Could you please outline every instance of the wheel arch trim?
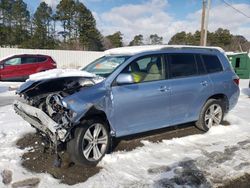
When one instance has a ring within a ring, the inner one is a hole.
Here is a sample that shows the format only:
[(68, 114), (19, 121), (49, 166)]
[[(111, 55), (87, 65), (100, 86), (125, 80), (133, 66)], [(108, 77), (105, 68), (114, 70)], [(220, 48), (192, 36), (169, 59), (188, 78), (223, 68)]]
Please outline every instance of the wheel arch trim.
[(81, 117), (79, 122), (84, 122), (84, 120), (93, 118), (98, 117), (102, 119), (106, 122), (110, 132), (110, 134), (113, 138), (114, 137), (116, 136), (116, 131), (114, 127), (110, 122), (108, 117), (105, 111), (102, 110), (95, 106), (91, 106), (93, 107), (90, 107), (82, 117)]

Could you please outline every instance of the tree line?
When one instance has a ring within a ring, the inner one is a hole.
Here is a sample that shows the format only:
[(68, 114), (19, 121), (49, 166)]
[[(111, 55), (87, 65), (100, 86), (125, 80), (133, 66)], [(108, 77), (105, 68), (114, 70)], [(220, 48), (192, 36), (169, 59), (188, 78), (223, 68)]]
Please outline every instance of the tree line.
[[(54, 11), (50, 6), (44, 2), (41, 2), (33, 15), (28, 10), (27, 4), (22, 0), (0, 0), (0, 47), (12, 47), (38, 49), (57, 49), (80, 50), (94, 50), (98, 51), (118, 47), (124, 47), (123, 34), (119, 31), (107, 36), (103, 36), (96, 26), (96, 21), (90, 10), (82, 3), (76, 0), (61, 0)], [(229, 30), (220, 28), (214, 32), (208, 32), (208, 45), (218, 46), (231, 51), (249, 50), (250, 44), (243, 36), (235, 36), (231, 34)], [(174, 44), (199, 45), (200, 37), (200, 32), (191, 33), (181, 32), (177, 33), (169, 40), (168, 44)], [(156, 34), (152, 34), (146, 37), (140, 34), (134, 36), (132, 40), (128, 44), (129, 46), (159, 44), (164, 44), (163, 37)]]
[[(250, 49), (250, 43), (244, 36), (231, 34), (229, 30), (220, 28), (219, 27), (216, 31), (207, 33), (207, 45), (210, 46), (218, 46), (222, 48), (226, 51), (249, 51)], [(195, 33), (186, 33), (185, 31), (181, 31), (183, 32), (176, 33), (170, 40), (168, 44), (185, 45), (199, 45), (200, 43), (200, 31), (196, 31)]]
[[(207, 45), (210, 46), (218, 46), (222, 48), (227, 51), (249, 51), (250, 49), (250, 43), (244, 36), (231, 34), (229, 30), (220, 28), (219, 27), (216, 31), (207, 33)], [(197, 31), (193, 33), (189, 32), (182, 31), (177, 33), (173, 36), (171, 38), (167, 44), (172, 45), (194, 45), (199, 46), (200, 44), (200, 31)], [(134, 36), (133, 40), (129, 42), (129, 46), (145, 45), (156, 44), (163, 44), (163, 37), (159, 36), (156, 34), (150, 35), (148, 38), (144, 39), (144, 36), (141, 34)], [(118, 32), (112, 35), (108, 36), (107, 37), (113, 41), (114, 41), (115, 46), (113, 45), (107, 47), (113, 47), (122, 46), (122, 33)]]
[(91, 50), (103, 50), (102, 40), (102, 36), (96, 27), (96, 22), (90, 10), (81, 2), (72, 0), (61, 0), (54, 12), (50, 6), (44, 2), (41, 2), (33, 15), (29, 11), (26, 3), (22, 0), (0, 0), (0, 46), (5, 47), (36, 48), (43, 49), (68, 49)]

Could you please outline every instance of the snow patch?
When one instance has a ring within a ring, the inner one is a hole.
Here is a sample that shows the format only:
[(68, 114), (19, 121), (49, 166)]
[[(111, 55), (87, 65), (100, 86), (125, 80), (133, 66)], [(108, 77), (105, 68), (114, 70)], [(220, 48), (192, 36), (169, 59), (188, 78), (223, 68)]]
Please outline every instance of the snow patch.
[(15, 94), (15, 90), (23, 83), (21, 82), (0, 82), (0, 96), (6, 96), (13, 95)]
[(4, 86), (0, 86), (0, 94), (8, 91), (8, 87)]
[(228, 51), (230, 52), (225, 52), (227, 56), (228, 55), (237, 55), (248, 54), (248, 52), (236, 52)]
[(146, 45), (142, 46), (138, 46), (122, 47), (110, 49), (105, 51), (104, 53), (107, 55), (114, 55), (123, 54), (132, 55), (144, 52), (153, 51), (168, 49), (174, 48), (178, 49), (179, 48), (188, 48), (205, 49), (214, 49), (219, 51), (223, 53), (224, 53), (224, 50), (222, 48), (218, 47), (203, 47), (199, 46), (181, 45)]
[[(1, 107), (0, 110), (0, 172), (4, 169), (8, 169), (13, 171), (13, 182), (21, 180), (35, 176), (35, 177), (39, 177), (43, 180), (40, 185), (42, 187), (49, 187), (48, 185), (55, 187), (60, 187), (59, 181), (46, 174), (35, 174), (28, 171), (24, 169), (21, 165), (21, 157), (27, 150), (22, 150), (16, 147), (16, 141), (24, 135), (28, 133), (33, 133), (36, 131), (32, 127), (14, 112), (13, 108), (10, 104), (9, 106)], [(5, 187), (2, 181), (1, 175), (0, 178), (0, 187)]]
[(71, 76), (80, 77), (88, 77), (92, 78), (96, 77), (96, 75), (85, 71), (82, 71), (74, 69), (53, 69), (46, 71), (37, 73), (30, 75), (28, 80), (36, 81), (46, 79), (56, 78), (61, 77), (73, 77)]

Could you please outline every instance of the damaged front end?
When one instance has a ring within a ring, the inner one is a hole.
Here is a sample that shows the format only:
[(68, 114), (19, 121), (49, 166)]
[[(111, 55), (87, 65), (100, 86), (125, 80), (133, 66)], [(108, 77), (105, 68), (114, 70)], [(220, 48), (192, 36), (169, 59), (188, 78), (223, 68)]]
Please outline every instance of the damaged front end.
[[(65, 142), (65, 141), (67, 137), (67, 133), (69, 133), (68, 129), (70, 129), (71, 125), (69, 111), (59, 104), (58, 101), (57, 101), (60, 95), (56, 94), (53, 95), (49, 95), (46, 99), (45, 105), (47, 109), (44, 112), (41, 107), (41, 109), (30, 105), (28, 103), (22, 102), (18, 100), (14, 102), (14, 108), (17, 114), (21, 116), (24, 120), (28, 122), (35, 128), (40, 132), (50, 139), (50, 141), (56, 145), (57, 141)], [(46, 102), (49, 101), (48, 103)]]
[(56, 146), (67, 141), (69, 138), (70, 133), (75, 124), (73, 120), (77, 114), (69, 109), (63, 98), (85, 89), (85, 88), (90, 87), (101, 81), (95, 78), (73, 77), (67, 77), (65, 78), (57, 78), (35, 81), (30, 80), (25, 83), (16, 91), (20, 95), (20, 99), (14, 102), (14, 108), (17, 114), (19, 114), (23, 119), (29, 123), (40, 132), (43, 136), (47, 137), (52, 144)]

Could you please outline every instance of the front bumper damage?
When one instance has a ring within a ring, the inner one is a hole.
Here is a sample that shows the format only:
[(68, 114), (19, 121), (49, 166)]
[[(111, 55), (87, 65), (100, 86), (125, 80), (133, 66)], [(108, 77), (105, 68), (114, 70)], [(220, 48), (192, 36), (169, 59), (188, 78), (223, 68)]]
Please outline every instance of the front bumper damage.
[(67, 130), (62, 128), (61, 127), (61, 126), (52, 119), (44, 112), (40, 109), (27, 104), (20, 101), (15, 101), (14, 104), (14, 109), (18, 115), (20, 115), (23, 119), (29, 123), (48, 137), (53, 144), (57, 145), (58, 141), (65, 142), (65, 141), (67, 137)]

